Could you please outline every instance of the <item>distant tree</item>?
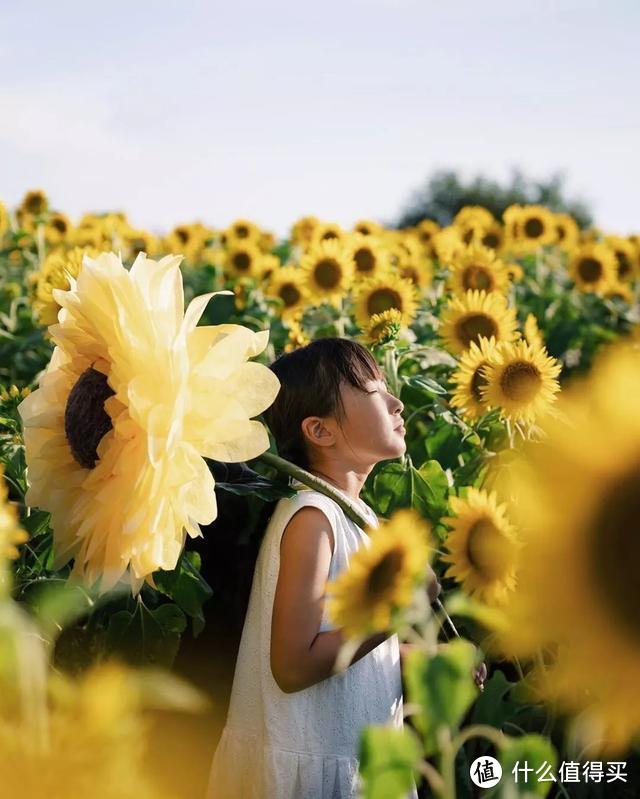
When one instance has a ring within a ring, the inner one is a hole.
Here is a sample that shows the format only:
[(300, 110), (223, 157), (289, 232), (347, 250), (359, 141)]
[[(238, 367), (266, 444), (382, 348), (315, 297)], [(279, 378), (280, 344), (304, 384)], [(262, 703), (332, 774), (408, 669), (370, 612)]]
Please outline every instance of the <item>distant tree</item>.
[(414, 193), (397, 223), (398, 228), (413, 226), (424, 219), (433, 219), (442, 226), (450, 224), (458, 211), (466, 205), (480, 205), (486, 207), (499, 219), (506, 208), (513, 204), (541, 204), (554, 211), (571, 213), (581, 227), (588, 227), (592, 222), (591, 212), (584, 202), (565, 198), (563, 173), (555, 173), (548, 180), (538, 181), (528, 178), (520, 170), (513, 170), (509, 184), (503, 185), (480, 174), (469, 182), (463, 182), (454, 170), (442, 170), (433, 174), (424, 187)]

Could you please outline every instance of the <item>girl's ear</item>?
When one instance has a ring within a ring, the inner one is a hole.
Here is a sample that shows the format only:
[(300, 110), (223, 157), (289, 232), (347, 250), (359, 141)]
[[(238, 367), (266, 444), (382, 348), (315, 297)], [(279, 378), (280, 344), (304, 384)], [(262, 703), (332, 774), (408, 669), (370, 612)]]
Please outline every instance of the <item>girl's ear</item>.
[(314, 416), (304, 418), (301, 423), (301, 427), (303, 434), (308, 442), (316, 446), (331, 446), (335, 441), (335, 437), (333, 432), (321, 417)]

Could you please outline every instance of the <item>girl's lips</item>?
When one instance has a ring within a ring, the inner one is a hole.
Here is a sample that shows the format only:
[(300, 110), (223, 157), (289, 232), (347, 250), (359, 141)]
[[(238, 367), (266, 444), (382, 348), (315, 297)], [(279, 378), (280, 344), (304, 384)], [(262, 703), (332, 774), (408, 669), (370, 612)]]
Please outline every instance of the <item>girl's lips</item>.
[(396, 431), (400, 431), (405, 432), (404, 424), (400, 424), (400, 425), (393, 429)]

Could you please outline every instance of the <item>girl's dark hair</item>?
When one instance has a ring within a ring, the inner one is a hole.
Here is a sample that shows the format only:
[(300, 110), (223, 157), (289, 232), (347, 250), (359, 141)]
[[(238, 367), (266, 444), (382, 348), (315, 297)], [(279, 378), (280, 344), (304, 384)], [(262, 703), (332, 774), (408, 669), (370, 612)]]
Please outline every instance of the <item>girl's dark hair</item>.
[(346, 338), (330, 337), (318, 339), (305, 346), (279, 356), (269, 367), (280, 380), (281, 388), (274, 402), (263, 415), (275, 439), (279, 455), (305, 469), (310, 469), (309, 457), (300, 423), (308, 416), (335, 416), (339, 424), (344, 417), (344, 409), (340, 390), (343, 380), (363, 391), (368, 380), (381, 378), (381, 371), (373, 355), (362, 344)]

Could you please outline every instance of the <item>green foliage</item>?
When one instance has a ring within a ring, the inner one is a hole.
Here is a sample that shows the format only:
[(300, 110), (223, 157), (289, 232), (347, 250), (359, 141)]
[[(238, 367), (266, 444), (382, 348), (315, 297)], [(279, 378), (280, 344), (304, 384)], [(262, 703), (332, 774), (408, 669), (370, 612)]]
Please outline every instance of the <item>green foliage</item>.
[(456, 729), (479, 692), (473, 680), (472, 671), (478, 660), (477, 650), (471, 643), (462, 639), (456, 639), (431, 658), (418, 649), (408, 653), (404, 674), (406, 680), (408, 701), (419, 705), (421, 709), (414, 717), (416, 726), (423, 736), (426, 755), (433, 754), (438, 749), (438, 731), (442, 728)]
[[(516, 796), (520, 799), (532, 799), (536, 797), (546, 796), (555, 783), (551, 781), (539, 781), (541, 777), (545, 777), (547, 763), (556, 777), (557, 756), (553, 745), (545, 738), (540, 735), (531, 734), (518, 738), (509, 739), (508, 744), (498, 753), (503, 772), (502, 778), (494, 793), (487, 792), (486, 796), (494, 795), (503, 799), (511, 799)], [(525, 763), (535, 770), (529, 774), (526, 783), (524, 774), (520, 769)], [(517, 774), (512, 773), (518, 763)], [(540, 768), (539, 774), (534, 773)], [(550, 776), (545, 778), (551, 780)]]
[(546, 180), (536, 181), (526, 177), (520, 170), (513, 171), (510, 182), (503, 184), (482, 176), (476, 176), (473, 180), (466, 182), (453, 170), (442, 170), (433, 174), (424, 187), (415, 192), (397, 223), (398, 228), (413, 226), (424, 219), (433, 219), (442, 226), (449, 225), (458, 211), (465, 206), (478, 205), (486, 207), (498, 220), (506, 208), (513, 204), (542, 204), (554, 211), (564, 211), (573, 215), (580, 226), (585, 227), (591, 224), (591, 216), (585, 202), (570, 200), (565, 197), (564, 178), (561, 173), (556, 173)]
[(412, 729), (406, 726), (402, 729), (371, 726), (364, 729), (361, 736), (359, 753), (360, 763), (360, 771), (363, 781), (365, 799), (403, 799), (411, 789), (418, 774), (417, 766), (421, 759), (421, 744)]
[(201, 560), (199, 553), (183, 551), (175, 569), (171, 571), (156, 571), (153, 575), (154, 582), (158, 590), (163, 594), (173, 599), (180, 609), (192, 618), (192, 630), (195, 638), (203, 631), (205, 623), (203, 605), (213, 594), (212, 589), (200, 574)]
[(126, 611), (121, 611), (111, 616), (106, 632), (106, 645), (109, 652), (118, 655), (125, 661), (134, 665), (156, 665), (170, 668), (177, 653), (181, 635), (186, 628), (186, 618), (181, 609), (173, 604), (164, 604), (155, 609), (148, 609), (140, 599), (133, 613)]
[(414, 507), (427, 519), (436, 522), (447, 513), (448, 506), (447, 499), (449, 486), (446, 475), (438, 461), (426, 461), (418, 470), (410, 463), (403, 465), (397, 462), (388, 463), (376, 474), (373, 485), (373, 497), (376, 512), (387, 518), (398, 508)]

